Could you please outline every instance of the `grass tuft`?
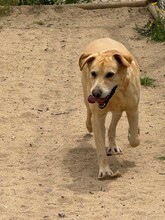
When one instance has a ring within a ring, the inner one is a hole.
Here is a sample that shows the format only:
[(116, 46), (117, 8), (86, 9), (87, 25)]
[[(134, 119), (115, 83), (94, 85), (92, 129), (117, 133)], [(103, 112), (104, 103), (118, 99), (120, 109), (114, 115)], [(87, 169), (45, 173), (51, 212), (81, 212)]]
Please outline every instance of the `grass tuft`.
[(0, 6), (0, 16), (6, 16), (10, 15), (12, 11), (12, 7), (8, 6)]
[(21, 0), (23, 1), (19, 0), (0, 0), (0, 5), (5, 6), (10, 6), (8, 5), (12, 6), (21, 5), (45, 5), (60, 4), (70, 4), (83, 3), (87, 3), (91, 1), (92, 0)]
[(142, 86), (149, 87), (155, 87), (155, 79), (154, 79), (150, 77), (142, 77), (140, 78), (141, 84)]
[(160, 160), (165, 160), (165, 156), (161, 156), (161, 157), (156, 158)]
[(148, 21), (148, 23), (142, 27), (141, 27), (137, 25), (136, 24), (135, 30), (140, 34), (143, 36), (151, 38), (150, 39), (150, 40), (158, 42), (165, 42), (165, 19), (159, 17), (158, 19), (152, 21)]

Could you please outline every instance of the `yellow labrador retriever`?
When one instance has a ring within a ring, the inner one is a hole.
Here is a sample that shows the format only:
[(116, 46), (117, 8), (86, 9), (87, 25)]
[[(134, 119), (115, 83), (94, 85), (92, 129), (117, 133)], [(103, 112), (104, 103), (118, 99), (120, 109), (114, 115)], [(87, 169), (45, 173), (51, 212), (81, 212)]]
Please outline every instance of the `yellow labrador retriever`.
[[(118, 154), (122, 152), (121, 148), (118, 147), (116, 143), (116, 127), (118, 122), (122, 115), (122, 111), (126, 111), (129, 124), (128, 137), (131, 146), (135, 147), (139, 145), (138, 130), (138, 108), (140, 92), (139, 67), (134, 57), (126, 48), (123, 44), (109, 38), (103, 38), (94, 41), (87, 45), (79, 59), (79, 65), (82, 72), (82, 83), (85, 102), (87, 109), (87, 113), (86, 126), (89, 132), (93, 131), (97, 150), (99, 169), (99, 178), (119, 176), (119, 173), (113, 173), (109, 166), (108, 162), (107, 155)], [(106, 115), (110, 110), (112, 113), (112, 120), (108, 131), (109, 145), (106, 152), (105, 143), (105, 123)]]

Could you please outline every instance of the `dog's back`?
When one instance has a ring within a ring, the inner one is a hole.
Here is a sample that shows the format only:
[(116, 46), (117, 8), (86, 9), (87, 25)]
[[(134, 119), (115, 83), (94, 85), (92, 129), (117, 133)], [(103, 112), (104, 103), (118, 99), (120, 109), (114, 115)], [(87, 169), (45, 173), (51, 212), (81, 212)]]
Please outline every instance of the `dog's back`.
[(84, 54), (88, 54), (97, 53), (110, 50), (116, 50), (123, 53), (123, 54), (127, 55), (131, 55), (129, 51), (127, 49), (123, 44), (116, 41), (110, 38), (100, 38), (102, 39), (98, 39), (92, 42), (87, 45), (83, 52)]

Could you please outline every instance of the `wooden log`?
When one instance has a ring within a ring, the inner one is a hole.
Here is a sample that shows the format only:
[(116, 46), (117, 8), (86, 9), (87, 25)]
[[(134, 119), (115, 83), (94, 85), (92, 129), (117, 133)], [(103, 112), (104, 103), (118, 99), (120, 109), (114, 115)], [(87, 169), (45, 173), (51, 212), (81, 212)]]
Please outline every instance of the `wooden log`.
[[(140, 0), (142, 1), (132, 2), (124, 2), (108, 3), (96, 3), (80, 4), (69, 4), (63, 5), (65, 7), (75, 7), (84, 9), (89, 10), (104, 9), (108, 8), (112, 8), (129, 7), (142, 7), (147, 6), (148, 3), (147, 0)], [(62, 5), (58, 6), (58, 5), (54, 7), (61, 7)]]
[(151, 14), (154, 18), (155, 19), (157, 19), (161, 17), (161, 18), (165, 19), (165, 12), (159, 8), (157, 4), (153, 3), (149, 3), (147, 7)]
[(158, 14), (156, 9), (154, 5), (155, 4), (149, 3), (147, 7), (149, 11), (154, 18), (155, 19), (159, 18), (158, 17)]

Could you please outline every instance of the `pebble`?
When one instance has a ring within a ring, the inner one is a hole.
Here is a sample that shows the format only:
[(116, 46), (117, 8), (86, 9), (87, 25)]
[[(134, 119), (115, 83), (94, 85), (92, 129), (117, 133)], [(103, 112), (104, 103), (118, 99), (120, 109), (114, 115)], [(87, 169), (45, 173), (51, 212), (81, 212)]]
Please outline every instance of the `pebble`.
[(60, 218), (64, 218), (65, 217), (65, 213), (62, 211), (58, 213), (58, 215)]

